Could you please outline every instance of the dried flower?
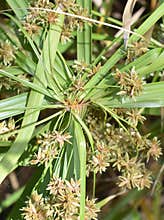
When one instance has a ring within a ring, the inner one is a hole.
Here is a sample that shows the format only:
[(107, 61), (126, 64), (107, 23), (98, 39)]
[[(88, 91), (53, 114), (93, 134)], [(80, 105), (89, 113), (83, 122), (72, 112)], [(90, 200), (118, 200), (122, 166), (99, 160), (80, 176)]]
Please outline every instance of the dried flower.
[(92, 155), (90, 151), (90, 156), (88, 153), (89, 158), (88, 163), (88, 174), (91, 171), (97, 173), (101, 173), (106, 171), (107, 167), (109, 167), (110, 150), (108, 146), (105, 146), (105, 145), (102, 140), (101, 144), (99, 141), (96, 145), (97, 150), (96, 150), (94, 154)]
[(41, 194), (40, 196), (36, 191), (34, 191), (31, 196), (31, 197), (27, 202), (27, 206), (23, 208), (22, 207), (23, 215), (25, 220), (45, 220), (45, 219), (49, 220), (53, 220), (53, 213), (54, 212), (50, 211), (50, 207), (47, 204), (46, 205), (44, 200)]
[(40, 28), (40, 26), (36, 24), (25, 22), (24, 23), (24, 27), (26, 31), (27, 31), (30, 36), (34, 35), (32, 34), (37, 34), (39, 32)]
[(139, 111), (136, 109), (132, 109), (131, 111), (127, 111), (126, 113), (128, 122), (132, 125), (132, 126), (137, 127), (138, 123), (144, 124), (143, 123), (146, 119), (145, 117), (141, 115), (141, 111), (143, 110), (139, 110)]
[(128, 188), (126, 189), (131, 189), (131, 181), (129, 176), (131, 175), (129, 174), (126, 176), (119, 176), (119, 182), (118, 186), (121, 187)]
[(67, 11), (67, 10), (75, 7), (76, 5), (75, 0), (56, 0), (55, 2), (57, 6), (62, 8), (63, 10)]
[(68, 133), (62, 134), (62, 132), (54, 131), (52, 132), (46, 133), (41, 136), (38, 141), (39, 147), (37, 154), (35, 154), (35, 157), (32, 161), (31, 159), (31, 164), (36, 164), (41, 163), (39, 164), (45, 163), (46, 165), (51, 161), (56, 158), (63, 146), (65, 142), (71, 143), (69, 140), (71, 137)]
[[(81, 7), (78, 7), (78, 5), (76, 11), (75, 9), (73, 13), (77, 15), (77, 16), (81, 16), (89, 18), (88, 11), (85, 7), (85, 9)], [(84, 26), (84, 23), (85, 21), (81, 19), (75, 18), (74, 17), (74, 21), (73, 21), (75, 29), (79, 30), (77, 31), (82, 31)], [(91, 26), (92, 24), (88, 21), (87, 20), (87, 24)]]
[(145, 188), (150, 188), (152, 181), (151, 177), (151, 173), (146, 170), (144, 164), (139, 161), (138, 161), (135, 166), (132, 167), (131, 170), (125, 170), (122, 176), (119, 176), (119, 187), (122, 187), (127, 189), (131, 189), (136, 187), (140, 190), (141, 190)]
[(6, 42), (0, 42), (0, 61), (3, 65), (7, 66), (13, 64), (14, 60), (15, 60), (15, 56), (16, 48), (11, 45), (9, 41), (4, 41)]
[(95, 201), (96, 201), (95, 199), (89, 200), (87, 197), (86, 201), (85, 214), (85, 220), (97, 220), (98, 214), (99, 210), (100, 211), (95, 205)]
[(50, 146), (44, 146), (40, 147), (39, 145), (39, 149), (37, 153), (37, 154), (34, 155), (34, 159), (31, 160), (31, 164), (33, 165), (40, 164), (45, 164), (46, 167), (49, 163), (50, 162), (54, 159), (56, 158), (59, 153), (59, 151), (57, 147), (56, 148), (53, 146), (54, 147)]
[[(110, 118), (103, 118), (104, 116), (97, 111), (93, 111), (88, 113), (86, 121), (95, 142), (95, 152), (92, 152), (88, 147), (87, 170), (87, 174), (89, 177), (89, 172), (97, 172), (101, 173), (107, 170), (107, 167), (111, 166), (112, 167), (119, 172), (119, 181), (118, 186), (128, 189), (136, 188), (141, 189), (145, 188), (149, 188), (152, 182), (151, 177), (151, 173), (145, 168), (146, 164), (145, 158), (148, 162), (150, 155), (156, 159), (160, 156), (161, 150), (159, 147), (159, 141), (155, 138), (152, 140), (149, 139), (149, 135), (141, 135), (136, 128), (138, 122), (142, 122), (145, 118), (141, 116), (141, 110), (132, 110), (120, 109), (116, 111), (115, 110), (115, 114), (119, 113), (119, 114), (123, 120), (128, 120), (130, 122), (126, 128), (128, 132), (123, 129), (110, 124)], [(131, 129), (131, 126), (136, 127)]]
[(99, 64), (97, 66), (93, 66), (91, 70), (90, 71), (88, 76), (91, 77), (97, 73), (100, 69), (101, 67), (101, 63), (97, 63)]
[[(38, 0), (33, 3), (30, 8), (29, 12), (25, 18), (24, 22), (24, 26), (26, 30), (32, 36), (33, 34), (37, 34), (40, 29), (48, 26), (53, 23), (53, 24), (57, 24), (59, 15), (54, 11), (43, 10), (46, 9), (50, 9), (54, 10), (55, 6), (66, 12), (81, 16), (85, 16), (85, 18), (88, 14), (88, 11), (77, 4), (75, 0), (56, 0), (54, 5), (51, 1), (45, 0)], [(66, 16), (64, 20), (64, 24), (62, 29), (61, 38), (61, 43), (65, 43), (69, 41), (73, 38), (72, 32), (78, 29), (79, 31), (83, 29), (84, 22), (83, 20), (76, 17), (68, 16)]]
[(88, 81), (90, 77), (91, 77), (98, 72), (101, 67), (101, 63), (100, 63), (96, 66), (89, 66), (91, 65), (84, 63), (86, 62), (80, 62), (75, 60), (73, 65), (72, 66), (72, 67), (76, 73), (77, 73), (81, 76), (80, 77), (84, 75), (86, 72), (86, 77)]
[(120, 84), (120, 89), (121, 91), (116, 94), (120, 95), (126, 95), (134, 98), (134, 97), (138, 95), (142, 92), (143, 88), (143, 82), (141, 78), (140, 79), (138, 75), (135, 71), (135, 68), (133, 67), (131, 71), (129, 73), (123, 72), (122, 73), (117, 69), (116, 71), (115, 78), (118, 82), (119, 86)]
[(130, 62), (134, 60), (134, 59), (140, 56), (146, 52), (148, 51), (147, 44), (147, 42), (146, 42), (142, 40), (143, 41), (135, 42), (131, 45), (129, 45), (127, 57), (129, 63)]
[[(42, 219), (51, 220), (55, 219), (60, 220), (75, 220), (79, 219), (80, 211), (80, 182), (78, 181), (74, 181), (72, 178), (71, 181), (63, 180), (61, 178), (53, 177), (48, 185), (47, 190), (47, 197), (43, 199), (42, 195), (38, 195), (35, 191), (32, 195), (28, 202), (26, 207), (22, 209), (24, 218), (27, 220), (32, 220), (30, 219), (38, 220)], [(97, 209), (95, 204), (95, 200), (89, 200), (87, 197), (86, 199), (85, 216), (85, 220), (97, 220), (97, 214), (99, 211), (99, 209)]]
[(58, 14), (57, 14), (53, 12), (48, 12), (47, 17), (47, 19), (48, 23), (52, 24), (56, 24), (57, 23), (59, 19), (57, 18), (59, 17)]
[(106, 169), (109, 165), (109, 163), (105, 161), (105, 158), (103, 154), (99, 153), (95, 156), (93, 156), (91, 163), (93, 167), (93, 169), (96, 173), (99, 172), (101, 173), (106, 171)]
[(134, 157), (130, 158), (128, 153), (126, 151), (125, 155), (121, 155), (120, 148), (117, 152), (117, 160), (113, 163), (113, 167), (117, 166), (118, 171), (121, 171), (122, 169), (126, 169), (127, 171), (132, 169), (135, 165), (137, 161), (137, 157)]
[[(70, 182), (66, 180), (65, 181), (60, 178), (58, 178), (54, 177), (49, 184), (47, 188), (54, 197), (55, 201), (53, 200), (55, 207), (57, 212), (60, 217), (59, 219), (78, 219), (80, 207), (80, 182), (78, 181), (74, 181), (72, 178)], [(95, 205), (95, 200), (89, 200), (87, 197), (86, 202), (86, 220), (93, 219), (97, 220), (96, 219), (98, 210)]]
[(61, 43), (64, 44), (70, 41), (71, 41), (72, 35), (72, 33), (69, 27), (70, 26), (64, 25), (63, 26), (63, 27), (61, 35)]
[(81, 91), (85, 90), (84, 89), (85, 82), (81, 79), (78, 79), (73, 82), (73, 87), (71, 88), (73, 92), (74, 91), (78, 91), (76, 92)]
[(145, 188), (150, 188), (152, 183), (152, 180), (151, 173), (147, 171), (148, 172), (145, 172), (140, 180), (138, 189), (143, 190)]
[(54, 197), (55, 196), (59, 194), (62, 194), (65, 186), (64, 183), (64, 181), (60, 178), (58, 178), (54, 176), (53, 178), (48, 185), (47, 190), (51, 191), (50, 192), (50, 195), (51, 193)]
[(29, 10), (29, 12), (25, 18), (23, 23), (24, 25), (25, 30), (29, 33), (30, 36), (34, 36), (33, 35), (38, 33), (40, 29), (45, 27), (52, 23), (57, 23), (58, 21), (58, 14), (44, 10), (42, 9), (53, 9), (55, 5), (48, 0), (39, 0), (35, 2), (32, 4)]
[(156, 138), (158, 137), (154, 137), (153, 140), (148, 140), (147, 142), (149, 149), (147, 153), (147, 161), (149, 161), (150, 157), (152, 157), (156, 160), (158, 160), (158, 158), (162, 155), (162, 151), (160, 147), (160, 141)]
[(8, 133), (9, 132), (14, 130), (15, 128), (15, 123), (14, 119), (10, 118), (7, 122), (6, 120), (1, 122), (0, 123), (0, 136), (1, 134), (0, 139), (3, 140), (7, 140), (15, 137), (15, 136), (10, 134), (10, 132), (9, 134), (4, 136), (4, 138), (2, 134)]
[(76, 73), (80, 73), (83, 74), (88, 71), (90, 70), (90, 69), (88, 64), (84, 62), (80, 62), (75, 60), (73, 65), (72, 66), (72, 67)]

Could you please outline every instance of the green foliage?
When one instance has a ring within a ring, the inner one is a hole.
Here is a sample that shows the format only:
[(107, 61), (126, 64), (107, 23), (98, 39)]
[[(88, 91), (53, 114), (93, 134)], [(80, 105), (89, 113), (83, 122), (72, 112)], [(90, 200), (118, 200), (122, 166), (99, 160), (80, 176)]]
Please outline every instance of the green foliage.
[[(112, 199), (134, 188), (142, 189), (151, 187), (152, 179), (148, 164), (151, 159), (158, 160), (161, 154), (160, 141), (155, 137), (146, 134), (142, 135), (139, 129), (146, 118), (141, 114), (149, 109), (149, 113), (156, 111), (159, 116), (159, 108), (164, 108), (164, 83), (161, 76), (164, 65), (164, 53), (162, 45), (157, 40), (148, 42), (145, 35), (164, 15), (164, 3), (160, 4), (158, 8), (139, 26), (129, 39), (127, 50), (121, 37), (111, 37), (109, 45), (101, 44), (102, 39), (109, 39), (99, 33), (99, 27), (94, 26), (94, 20), (90, 19), (92, 15), (104, 17), (99, 13), (92, 10), (92, 1), (88, 0), (67, 1), (63, 0), (58, 0), (52, 3), (48, 0), (31, 1), (31, 5), (27, 0), (5, 0), (15, 14), (5, 13), (4, 16), (9, 23), (1, 26), (3, 36), (0, 40), (0, 88), (2, 96), (0, 102), (0, 184), (14, 170), (21, 166), (37, 167), (32, 180), (24, 186), (14, 193), (0, 205), (0, 212), (14, 203), (14, 208), (6, 219), (38, 219), (98, 219), (99, 210)], [(115, 186), (121, 193), (110, 196), (98, 202), (93, 198), (88, 198), (86, 186), (87, 176), (93, 176), (93, 196), (96, 190), (96, 177), (107, 171), (110, 166), (115, 173), (116, 179)], [(117, 210), (125, 206), (131, 198), (137, 199), (143, 192), (130, 191), (104, 219), (117, 219)], [(130, 212), (122, 213), (122, 219), (142, 219), (135, 209)], [(117, 24), (122, 24), (118, 20), (112, 18), (108, 19)], [(113, 2), (112, 0), (109, 7), (111, 11)], [(31, 194), (26, 207), (25, 202)], [(108, 56), (108, 54), (112, 49), (112, 55)], [(72, 61), (71, 54), (76, 58)], [(70, 200), (74, 202), (71, 207)], [(66, 198), (68, 193), (70, 197)]]

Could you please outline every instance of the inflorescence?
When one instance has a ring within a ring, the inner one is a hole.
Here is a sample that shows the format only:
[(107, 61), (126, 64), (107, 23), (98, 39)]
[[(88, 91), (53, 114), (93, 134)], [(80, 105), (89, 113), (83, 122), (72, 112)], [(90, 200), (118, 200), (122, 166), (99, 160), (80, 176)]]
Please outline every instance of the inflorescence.
[(88, 115), (86, 119), (87, 124), (93, 136), (95, 143), (95, 152), (92, 152), (88, 147), (88, 161), (87, 168), (88, 176), (90, 172), (101, 173), (106, 171), (108, 167), (112, 167), (119, 172), (118, 182), (118, 186), (128, 189), (136, 188), (141, 189), (146, 188), (144, 187), (150, 188), (152, 182), (151, 173), (147, 167), (150, 157), (157, 161), (162, 153), (159, 140), (155, 137), (151, 140), (148, 135), (142, 135), (137, 129), (138, 123), (142, 123), (146, 119), (141, 115), (141, 111), (133, 110), (126, 111), (128, 110), (122, 109), (122, 114), (119, 108), (119, 112), (129, 124), (127, 130), (115, 126), (110, 123), (110, 119), (107, 119), (105, 123), (104, 122), (105, 119), (101, 116), (91, 111)]
[[(43, 195), (39, 194), (35, 191), (32, 193), (31, 197), (27, 202), (27, 206), (22, 209), (24, 218), (26, 220), (55, 220), (78, 220), (80, 215), (80, 182), (78, 181), (74, 181), (72, 178), (70, 181), (66, 180), (62, 180), (61, 178), (53, 177), (48, 185), (47, 190), (47, 197), (43, 197)], [(90, 200), (86, 197), (85, 214), (85, 219), (83, 220), (97, 220), (97, 216), (99, 211), (95, 204), (95, 199)]]
[[(47, 27), (47, 29), (50, 24), (57, 24), (59, 15), (52, 10), (61, 10), (75, 15), (88, 17), (88, 13), (87, 10), (78, 5), (75, 0), (66, 1), (60, 0), (55, 1), (55, 4), (51, 2), (48, 0), (39, 0), (30, 6), (29, 12), (23, 21), (25, 29), (31, 36), (38, 33), (43, 27)], [(64, 22), (62, 29), (61, 38), (61, 42), (64, 43), (71, 40), (73, 37), (72, 33), (77, 30), (81, 31), (82, 30), (84, 25), (84, 21), (75, 17), (66, 16)]]

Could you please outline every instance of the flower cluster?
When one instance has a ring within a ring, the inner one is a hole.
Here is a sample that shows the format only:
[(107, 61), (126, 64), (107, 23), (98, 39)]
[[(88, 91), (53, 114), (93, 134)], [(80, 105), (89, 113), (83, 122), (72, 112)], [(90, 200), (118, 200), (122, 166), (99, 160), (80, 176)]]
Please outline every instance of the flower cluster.
[(134, 42), (133, 44), (129, 45), (127, 56), (128, 63), (129, 62), (130, 62), (134, 60), (136, 58), (142, 55), (146, 52), (148, 51), (148, 47), (147, 49), (148, 43), (146, 41), (140, 40), (142, 41)]
[(147, 161), (149, 161), (150, 157), (155, 158), (153, 159), (158, 160), (161, 155), (162, 155), (162, 151), (160, 147), (159, 148), (160, 144), (160, 141), (156, 138), (158, 137), (154, 137), (152, 140), (148, 140), (148, 148), (147, 157)]
[(140, 190), (144, 189), (145, 188), (150, 188), (150, 187), (152, 183), (151, 172), (150, 172), (145, 168), (144, 164), (143, 164), (139, 162), (136, 163), (135, 159), (136, 158), (132, 159), (132, 163), (131, 164), (129, 160), (127, 164), (129, 166), (125, 168), (121, 176), (119, 176), (119, 187), (121, 187), (127, 189), (131, 189), (136, 187)]
[(92, 76), (98, 72), (101, 67), (101, 63), (100, 63), (97, 65), (89, 65), (84, 62), (75, 61), (73, 65), (72, 66), (74, 73), (74, 74), (72, 77), (72, 81), (68, 88), (65, 91), (65, 99), (64, 104), (67, 111), (71, 111), (72, 110), (79, 114), (83, 114), (81, 113), (84, 112), (89, 103), (88, 101), (80, 100), (79, 97), (79, 92), (85, 91), (84, 90), (85, 86)]
[(76, 3), (76, 1), (74, 0), (56, 0), (55, 2), (58, 7), (62, 8), (62, 10), (67, 11), (69, 8), (70, 10), (73, 9)]
[[(6, 120), (1, 122), (0, 123), (0, 134), (1, 135), (14, 130), (15, 128), (15, 123), (14, 119), (10, 118), (7, 122)], [(13, 135), (11, 136), (10, 134), (8, 135), (3, 136), (5, 137), (1, 136), (0, 137), (0, 140), (7, 140), (14, 137)]]
[(25, 18), (24, 22), (23, 22), (25, 30), (30, 34), (28, 35), (34, 35), (32, 34), (38, 33), (41, 28), (46, 26), (50, 24), (51, 23), (56, 23), (58, 19), (58, 15), (55, 13), (44, 10), (45, 9), (53, 9), (55, 5), (47, 0), (39, 0), (35, 2), (34, 3), (30, 8), (29, 12)]
[(53, 220), (51, 208), (49, 203), (43, 199), (42, 195), (39, 195), (36, 191), (34, 192), (33, 192), (30, 199), (29, 200), (28, 199), (27, 206), (22, 209), (23, 213), (24, 214), (22, 214), (25, 220)]
[(38, 151), (33, 160), (31, 160), (31, 164), (42, 164), (44, 163), (46, 165), (51, 161), (57, 157), (61, 150), (65, 142), (71, 143), (69, 141), (69, 140), (71, 137), (68, 133), (62, 134), (62, 132), (54, 131), (52, 132), (46, 133), (39, 137), (39, 138), (37, 141), (38, 147), (39, 147)]
[(13, 64), (14, 60), (15, 60), (15, 56), (16, 48), (12, 45), (11, 45), (9, 41), (4, 41), (6, 42), (0, 42), (0, 65), (8, 66), (12, 64)]
[[(79, 219), (80, 205), (80, 182), (78, 181), (74, 181), (72, 178), (71, 181), (63, 180), (61, 178), (53, 177), (49, 184), (48, 183), (47, 192), (47, 196), (48, 197), (44, 198), (36, 192), (33, 193), (31, 197), (27, 202), (27, 206), (22, 209), (25, 220), (32, 220), (30, 219), (39, 220), (43, 219), (52, 220), (77, 220)], [(99, 211), (96, 207), (95, 204), (95, 200), (90, 200), (86, 197), (85, 215), (85, 219), (83, 220), (96, 220)]]
[[(8, 95), (6, 92), (7, 91), (11, 92), (12, 90), (13, 94), (17, 93), (15, 94), (19, 94), (28, 90), (29, 89), (25, 87), (19, 82), (15, 81), (10, 78), (5, 77), (1, 77), (0, 80), (1, 78), (0, 85), (0, 92), (2, 89), (2, 93), (1, 93), (3, 97), (3, 93), (5, 97)], [(31, 76), (30, 76), (26, 74), (21, 74), (17, 76), (18, 78), (28, 81), (30, 81)]]
[(136, 72), (134, 67), (133, 67), (130, 72), (121, 72), (117, 69), (115, 74), (115, 78), (118, 83), (119, 87), (120, 85), (120, 91), (116, 94), (123, 96), (128, 96), (133, 98), (141, 93), (143, 89), (143, 81)]
[(37, 33), (44, 27), (49, 26), (49, 24), (57, 24), (59, 15), (54, 11), (59, 9), (61, 10), (68, 13), (73, 14), (77, 17), (70, 16), (66, 16), (64, 22), (62, 29), (61, 38), (61, 42), (63, 43), (67, 43), (65, 42), (70, 41), (73, 36), (72, 33), (73, 31), (77, 30), (81, 31), (83, 29), (84, 21), (81, 19), (79, 19), (78, 16), (83, 16), (87, 17), (89, 15), (88, 14), (87, 10), (78, 5), (75, 0), (56, 0), (54, 4), (48, 0), (38, 0), (32, 5), (31, 6), (29, 12), (25, 18), (24, 23), (24, 27), (27, 32), (32, 36), (32, 35)]
[[(150, 187), (151, 183), (151, 178), (150, 171), (146, 167), (146, 163), (152, 158), (156, 161), (160, 156), (162, 154), (159, 141), (156, 137), (152, 139), (149, 139), (149, 135), (141, 135), (136, 127), (139, 121), (142, 123), (145, 118), (142, 118), (139, 111), (137, 115), (135, 112), (137, 110), (132, 110), (126, 112), (128, 120), (133, 124), (133, 127), (129, 126), (126, 131), (122, 128), (116, 127), (110, 124), (110, 120), (107, 119), (105, 123), (103, 123), (104, 119), (102, 115), (94, 112), (95, 113), (90, 112), (88, 115), (86, 120), (95, 142), (95, 151), (91, 152), (90, 148), (88, 148), (88, 159), (87, 170), (88, 176), (90, 172), (101, 173), (107, 170), (108, 166), (112, 167), (119, 172), (119, 181), (118, 185), (125, 188), (129, 189), (137, 187), (138, 189), (142, 189), (145, 187)], [(125, 115), (125, 108), (122, 114)], [(136, 117), (133, 116), (136, 115)]]
[(139, 123), (142, 124), (143, 124), (143, 123), (146, 119), (142, 114), (143, 109), (126, 109), (120, 108), (122, 109), (117, 108), (119, 109), (115, 108), (117, 109), (113, 109), (113, 112), (121, 118), (126, 120), (129, 125), (134, 128), (138, 128), (137, 127)]
[(85, 84), (89, 81), (90, 78), (98, 72), (101, 67), (101, 63), (97, 64), (99, 65), (93, 66), (89, 65), (84, 62), (74, 61), (74, 65), (73, 63), (72, 67), (75, 74), (72, 80), (72, 83), (69, 89), (72, 92), (76, 92), (83, 91), (84, 89)]
[(96, 149), (93, 155), (92, 152), (88, 150), (88, 157), (87, 172), (88, 177), (91, 171), (97, 173), (99, 172), (101, 175), (101, 173), (106, 171), (106, 170), (110, 165), (110, 149), (108, 146), (107, 148), (105, 144), (102, 140), (101, 144), (100, 142), (96, 143)]
[(88, 13), (87, 9), (83, 9), (80, 5), (76, 4), (76, 1), (74, 0), (66, 1), (68, 0), (57, 0), (56, 3), (57, 7), (60, 7), (63, 11), (67, 12), (76, 16), (77, 17), (70, 16), (66, 16), (65, 19), (62, 32), (61, 35), (61, 41), (63, 44), (67, 42), (68, 41), (70, 41), (73, 37), (72, 33), (77, 30), (80, 31), (82, 31), (84, 24), (84, 20), (78, 18), (78, 16), (88, 17)]
[(90, 65), (84, 62), (74, 61), (74, 65), (73, 63), (72, 67), (77, 74), (84, 75), (86, 73), (88, 78), (89, 77), (90, 77), (98, 72), (101, 67), (101, 63), (97, 63), (99, 64), (95, 66), (90, 66)]

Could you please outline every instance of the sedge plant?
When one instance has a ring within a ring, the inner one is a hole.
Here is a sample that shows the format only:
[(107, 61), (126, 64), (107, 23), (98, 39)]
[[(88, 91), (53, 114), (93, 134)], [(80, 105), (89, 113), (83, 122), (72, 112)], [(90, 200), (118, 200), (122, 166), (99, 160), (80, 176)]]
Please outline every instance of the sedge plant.
[[(139, 129), (146, 119), (145, 114), (146, 110), (159, 112), (158, 109), (164, 107), (164, 82), (147, 80), (151, 74), (155, 72), (159, 78), (164, 66), (164, 56), (163, 45), (155, 39), (147, 41), (145, 34), (164, 16), (164, 3), (159, 4), (158, 8), (134, 31), (118, 26), (120, 22), (114, 19), (109, 18), (115, 24), (109, 24), (108, 21), (98, 22), (100, 14), (92, 9), (92, 0), (58, 0), (54, 1), (44, 0), (27, 1), (11, 0), (5, 2), (10, 6), (10, 10), (2, 11), (7, 23), (0, 25), (0, 87), (2, 96), (0, 102), (0, 182), (2, 183), (9, 174), (21, 166), (33, 166), (34, 172), (29, 182), (11, 195), (10, 200), (15, 205), (6, 219), (36, 219), (81, 220), (98, 219), (101, 208), (115, 196), (110, 196), (102, 200), (95, 197), (96, 191), (96, 177), (109, 170), (109, 166), (116, 174), (116, 184), (119, 195), (136, 188), (140, 190), (151, 187), (153, 180), (149, 165), (150, 160), (158, 160), (162, 154), (159, 139), (148, 134), (142, 134)], [(112, 38), (108, 45), (103, 45), (100, 52), (97, 41), (110, 37), (95, 33), (98, 27), (95, 25), (103, 25), (115, 27), (131, 35), (125, 48), (125, 40), (122, 35)], [(86, 188), (87, 177), (91, 177), (93, 181), (92, 196), (87, 195)], [(73, 59), (69, 54), (73, 53)]]

